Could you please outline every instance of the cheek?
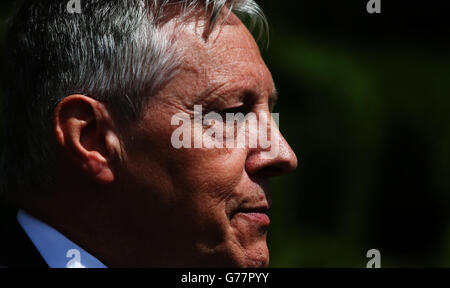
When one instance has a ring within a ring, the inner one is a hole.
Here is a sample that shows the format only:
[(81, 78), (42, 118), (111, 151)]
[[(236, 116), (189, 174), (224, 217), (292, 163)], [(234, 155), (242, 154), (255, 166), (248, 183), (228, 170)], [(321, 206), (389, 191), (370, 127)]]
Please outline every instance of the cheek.
[(218, 204), (225, 199), (229, 198), (245, 174), (245, 167), (246, 153), (244, 149), (235, 149), (231, 150), (221, 149), (184, 149), (175, 152), (174, 162), (170, 164), (177, 171), (173, 171), (174, 183), (177, 183), (178, 188), (185, 191), (188, 189), (192, 195), (198, 195), (206, 199), (216, 200)]
[(192, 225), (193, 229), (203, 237), (198, 237), (199, 240), (208, 242), (212, 245), (223, 240), (226, 233), (228, 233), (230, 224), (228, 219), (229, 207), (233, 207), (237, 201), (236, 196), (237, 188), (243, 177), (244, 173), (246, 156), (244, 151), (227, 151), (211, 149), (186, 149), (175, 151), (176, 163), (170, 164), (175, 169), (172, 174), (172, 182), (174, 183), (180, 209), (185, 210), (185, 221), (190, 221), (186, 225)]

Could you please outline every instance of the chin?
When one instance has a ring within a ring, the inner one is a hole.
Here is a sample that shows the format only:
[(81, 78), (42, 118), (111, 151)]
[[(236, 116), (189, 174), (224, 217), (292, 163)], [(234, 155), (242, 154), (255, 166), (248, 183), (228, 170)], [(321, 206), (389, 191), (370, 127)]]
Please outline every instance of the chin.
[(269, 254), (268, 250), (267, 245), (263, 245), (265, 246), (255, 252), (252, 252), (251, 255), (248, 260), (248, 265), (245, 266), (248, 268), (264, 268), (268, 267), (269, 263)]
[(204, 257), (197, 257), (198, 261), (198, 267), (223, 268), (266, 268), (269, 264), (269, 251), (265, 240), (259, 240), (253, 243), (250, 247), (245, 247), (240, 243), (232, 240), (231, 245), (221, 245), (219, 249), (215, 249), (214, 252), (210, 251), (206, 257), (204, 253), (201, 253)]
[(264, 268), (268, 267), (269, 263), (269, 251), (267, 246), (266, 241), (260, 241), (254, 244), (251, 248), (246, 249), (242, 253), (237, 266), (240, 268)]

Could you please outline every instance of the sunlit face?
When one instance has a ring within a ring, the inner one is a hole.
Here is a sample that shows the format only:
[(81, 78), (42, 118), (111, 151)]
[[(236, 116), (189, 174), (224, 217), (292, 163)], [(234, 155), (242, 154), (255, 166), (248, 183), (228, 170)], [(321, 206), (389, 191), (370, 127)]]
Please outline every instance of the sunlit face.
[(175, 149), (171, 143), (172, 132), (178, 127), (171, 125), (172, 116), (181, 112), (193, 115), (194, 105), (202, 105), (205, 113), (215, 111), (221, 114), (229, 111), (247, 113), (270, 113), (274, 101), (275, 87), (270, 73), (262, 59), (257, 45), (248, 30), (235, 16), (231, 15), (227, 24), (214, 30), (207, 40), (202, 36), (203, 31), (197, 23), (193, 23), (177, 36), (183, 46), (184, 58), (180, 73), (157, 94), (149, 100), (148, 107), (142, 119), (124, 135), (127, 153), (126, 167), (119, 181), (126, 182), (127, 196), (124, 205), (133, 205), (134, 216), (139, 225), (130, 222), (130, 229), (138, 229), (140, 240), (139, 246), (148, 266), (220, 266), (263, 267), (268, 265), (269, 259), (266, 237), (270, 222), (266, 214), (271, 205), (267, 182), (269, 177), (286, 173), (295, 169), (297, 162), (296, 157), (277, 129), (276, 134), (280, 137), (280, 154), (271, 160), (261, 157), (262, 149), (254, 148)]

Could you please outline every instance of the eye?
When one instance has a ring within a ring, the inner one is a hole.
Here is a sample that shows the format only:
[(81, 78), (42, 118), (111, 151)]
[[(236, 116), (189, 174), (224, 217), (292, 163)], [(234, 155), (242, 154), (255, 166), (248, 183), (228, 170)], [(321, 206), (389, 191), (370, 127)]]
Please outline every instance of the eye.
[[(227, 119), (227, 114), (235, 116), (240, 113), (245, 117), (249, 111), (248, 107), (244, 104), (240, 104), (239, 106), (232, 107), (230, 108), (222, 109), (218, 107), (214, 109), (206, 109), (207, 112), (203, 115), (203, 121), (207, 120), (208, 123), (211, 123), (219, 121), (225, 123)], [(217, 113), (220, 117), (221, 118), (217, 119), (214, 117), (209, 117), (208, 114), (212, 112)]]
[(245, 115), (246, 111), (246, 107), (243, 105), (240, 106), (232, 108), (229, 108), (221, 111), (224, 115), (228, 114), (228, 113), (236, 115), (235, 114), (241, 113)]
[(239, 113), (241, 113), (245, 116), (248, 111), (248, 110), (245, 104), (236, 107), (230, 108), (229, 108), (222, 110), (218, 113), (221, 114), (224, 118), (227, 114), (231, 114), (235, 115)]

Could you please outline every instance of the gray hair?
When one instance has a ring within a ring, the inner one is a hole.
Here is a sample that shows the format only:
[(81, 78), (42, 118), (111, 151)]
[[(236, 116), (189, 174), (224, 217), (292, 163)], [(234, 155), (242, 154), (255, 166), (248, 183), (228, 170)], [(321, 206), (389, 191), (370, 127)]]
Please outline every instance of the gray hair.
[[(17, 191), (40, 190), (53, 181), (52, 175), (55, 167), (56, 145), (52, 127), (52, 117), (57, 104), (66, 96), (77, 93), (87, 95), (106, 104), (109, 109), (126, 121), (131, 121), (139, 116), (149, 96), (153, 94), (174, 75), (181, 60), (175, 51), (174, 38), (162, 29), (168, 18), (187, 15), (191, 11), (204, 9), (212, 31), (221, 12), (226, 6), (242, 19), (246, 18), (251, 29), (258, 27), (261, 32), (267, 31), (267, 22), (259, 6), (252, 0), (122, 0), (118, 1), (104, 0), (82, 0), (82, 14), (69, 14), (66, 9), (68, 0), (27, 0), (10, 23), (5, 40), (3, 113), (4, 119), (4, 149), (0, 170), (2, 190), (9, 194)], [(177, 16), (165, 13), (175, 6), (183, 8), (177, 10)]]

